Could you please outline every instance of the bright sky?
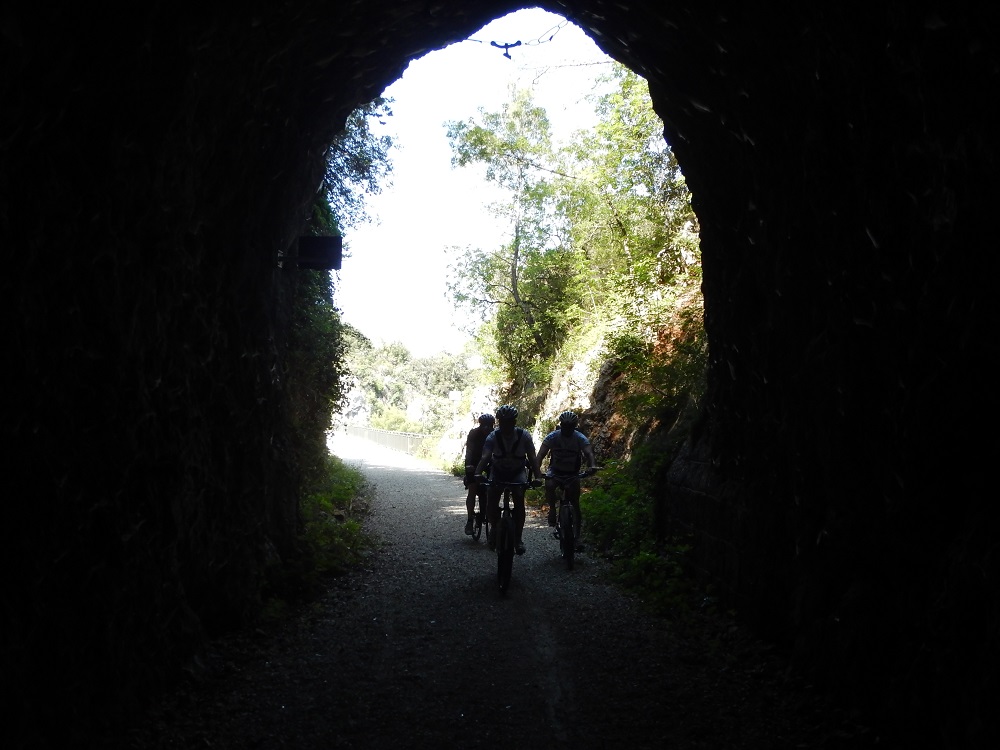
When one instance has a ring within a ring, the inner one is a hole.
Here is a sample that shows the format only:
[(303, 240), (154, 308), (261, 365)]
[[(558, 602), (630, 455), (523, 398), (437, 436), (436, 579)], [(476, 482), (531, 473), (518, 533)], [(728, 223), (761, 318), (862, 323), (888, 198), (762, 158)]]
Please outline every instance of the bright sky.
[[(591, 105), (584, 98), (592, 92), (594, 78), (608, 70), (609, 58), (577, 27), (548, 12), (536, 9), (519, 11), (491, 23), (468, 39), (414, 61), (384, 95), (394, 100), (387, 128), (394, 139), (392, 185), (367, 201), (373, 223), (345, 231), (346, 252), (336, 285), (335, 301), (345, 319), (376, 343), (401, 342), (416, 357), (460, 352), (468, 337), (455, 324), (461, 322), (445, 292), (452, 246), (489, 248), (503, 243), (509, 230), (488, 214), (487, 207), (497, 196), (475, 168), (453, 169), (444, 121), (478, 118), (480, 106), (488, 112), (498, 111), (507, 100), (510, 83), (532, 88), (534, 101), (547, 110), (556, 139), (565, 139), (571, 131), (594, 123)], [(511, 60), (489, 42), (510, 43), (520, 40), (522, 45), (509, 50)]]

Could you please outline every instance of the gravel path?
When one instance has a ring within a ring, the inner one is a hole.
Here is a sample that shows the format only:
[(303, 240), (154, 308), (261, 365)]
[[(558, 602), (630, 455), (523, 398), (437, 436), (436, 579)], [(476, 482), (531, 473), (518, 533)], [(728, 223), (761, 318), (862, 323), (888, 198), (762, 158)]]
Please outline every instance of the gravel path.
[(205, 676), (177, 692), (121, 743), (128, 748), (577, 748), (751, 748), (858, 747), (866, 744), (856, 727), (846, 731), (833, 714), (783, 680), (780, 660), (727, 624), (705, 619), (705, 630), (683, 634), (604, 581), (605, 563), (584, 553), (567, 572), (543, 517), (529, 515), (524, 535), (528, 553), (515, 559), (512, 584), (504, 598), (497, 592), (495, 555), (464, 534), (464, 490), (461, 481), (413, 458), (338, 434), (331, 442), (334, 453), (362, 470), (377, 489), (366, 525), (382, 544), (361, 569), (335, 580), (325, 596), (276, 631), (242, 634), (215, 645)]

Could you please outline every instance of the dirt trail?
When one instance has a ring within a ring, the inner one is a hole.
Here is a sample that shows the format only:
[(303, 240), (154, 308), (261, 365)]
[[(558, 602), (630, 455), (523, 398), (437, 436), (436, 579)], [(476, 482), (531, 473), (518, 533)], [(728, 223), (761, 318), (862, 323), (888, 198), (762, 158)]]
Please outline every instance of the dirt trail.
[(361, 469), (378, 490), (366, 526), (383, 544), (362, 569), (336, 580), (323, 598), (276, 633), (251, 633), (220, 643), (211, 658), (211, 677), (169, 699), (125, 744), (132, 748), (575, 748), (775, 748), (836, 747), (830, 716), (780, 679), (780, 663), (730, 629), (715, 631), (707, 637), (682, 636), (604, 580), (605, 562), (580, 554), (574, 571), (566, 571), (543, 517), (528, 516), (524, 537), (528, 552), (515, 560), (513, 580), (505, 598), (500, 596), (495, 585), (495, 557), (484, 544), (464, 535), (464, 489), (460, 480), (406, 455), (339, 434), (330, 443), (335, 454)]

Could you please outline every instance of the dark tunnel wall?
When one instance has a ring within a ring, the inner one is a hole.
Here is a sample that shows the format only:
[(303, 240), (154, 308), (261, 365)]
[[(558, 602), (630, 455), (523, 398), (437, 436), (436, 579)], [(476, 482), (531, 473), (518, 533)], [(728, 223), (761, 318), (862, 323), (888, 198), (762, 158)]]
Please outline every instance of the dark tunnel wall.
[[(794, 649), (801, 668), (852, 699), (961, 743), (983, 736), (984, 693), (996, 672), (996, 560), (983, 470), (996, 439), (978, 435), (997, 415), (987, 365), (997, 357), (992, 209), (996, 204), (997, 17), (976, 5), (879, 3), (778, 10), (738, 3), (565, 1), (545, 4), (590, 32), (601, 47), (645, 76), (701, 218), (711, 370), (704, 420), (671, 474), (670, 508), (677, 523), (696, 530), (698, 562), (741, 615), (763, 632)], [(3, 10), (3, 76), (0, 86), (0, 209), (10, 356), (6, 436), (15, 453), (5, 570), (17, 573), (2, 606), (4, 679), (19, 685), (16, 713), (31, 717), (52, 710), (80, 721), (99, 703), (110, 713), (129, 710), (129, 698), (156, 689), (202, 637), (245, 621), (253, 609), (265, 546), (290, 550), (294, 528), (294, 473), (281, 452), (282, 398), (278, 255), (298, 234), (322, 167), (323, 147), (352, 108), (380, 93), (414, 57), (471, 33), (518, 3), (382, 2), (252, 4), (234, 12), (136, 7), (108, 26), (81, 8)]]

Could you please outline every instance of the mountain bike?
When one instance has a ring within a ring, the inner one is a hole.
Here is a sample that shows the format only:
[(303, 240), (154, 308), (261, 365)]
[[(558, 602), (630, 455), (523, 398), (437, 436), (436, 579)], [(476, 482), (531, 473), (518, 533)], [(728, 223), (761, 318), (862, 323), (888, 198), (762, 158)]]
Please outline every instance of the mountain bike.
[(559, 508), (556, 527), (552, 535), (560, 542), (561, 557), (566, 561), (567, 569), (572, 570), (574, 566), (575, 553), (578, 549), (577, 540), (579, 532), (575, 509), (572, 502), (563, 502), (565, 493), (565, 485), (572, 480), (580, 480), (589, 476), (596, 472), (596, 468), (586, 470), (577, 474), (547, 476), (546, 479), (554, 482), (555, 503)]
[(502, 489), (500, 518), (494, 529), (495, 538), (491, 542), (491, 547), (495, 547), (498, 562), (497, 575), (497, 581), (499, 590), (502, 596), (506, 593), (511, 579), (513, 562), (517, 538), (516, 533), (516, 524), (513, 516), (511, 503), (512, 491), (517, 488), (524, 489), (541, 486), (542, 482), (538, 480), (533, 480), (529, 482), (509, 482), (497, 480), (486, 480), (480, 483), (486, 487), (495, 484)]

